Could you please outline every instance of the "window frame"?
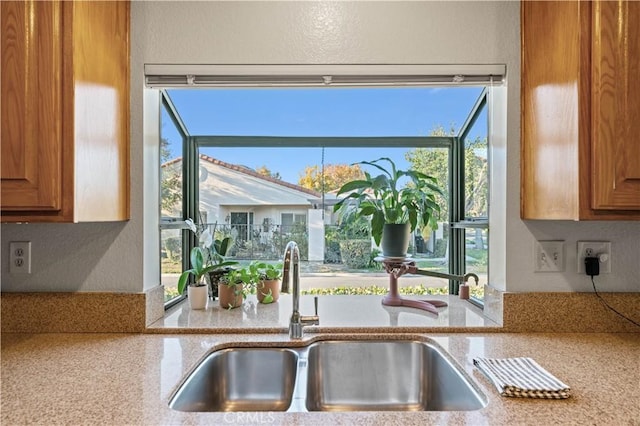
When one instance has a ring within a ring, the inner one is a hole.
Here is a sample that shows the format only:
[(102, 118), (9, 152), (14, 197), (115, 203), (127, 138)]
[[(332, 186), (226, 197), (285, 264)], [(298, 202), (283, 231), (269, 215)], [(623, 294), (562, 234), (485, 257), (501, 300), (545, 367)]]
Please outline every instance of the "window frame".
[[(454, 188), (453, 165), (459, 163), (459, 160), (453, 158), (455, 152), (460, 152), (455, 148), (459, 143), (459, 138), (455, 136), (364, 137), (264, 137), (242, 136), (191, 136), (187, 142), (192, 144), (197, 148), (190, 154), (194, 156), (191, 161), (199, 161), (199, 148), (232, 147), (242, 148), (253, 147), (312, 147), (339, 148), (347, 147), (354, 148), (360, 147), (375, 148), (395, 147), (418, 148), (444, 148), (448, 150), (449, 167), (448, 182), (448, 188)], [(458, 295), (458, 283), (454, 280), (449, 280), (449, 293)], [(450, 255), (448, 273), (457, 275), (460, 268), (457, 264), (455, 270), (452, 266), (453, 262)], [(449, 223), (451, 223), (452, 201), (456, 197), (452, 195), (450, 199), (449, 212)], [(450, 253), (454, 253), (452, 243), (452, 237), (450, 232), (449, 243)], [(198, 194), (196, 188), (196, 193), (186, 195), (197, 200)]]
[[(450, 190), (449, 213), (449, 274), (463, 275), (465, 271), (465, 252), (464, 233), (467, 228), (479, 228), (488, 229), (489, 222), (488, 217), (480, 218), (466, 219), (464, 209), (464, 144), (466, 135), (478, 118), (484, 107), (489, 114), (488, 91), (489, 85), (483, 81), (484, 89), (478, 98), (467, 119), (456, 136), (391, 137), (278, 137), (189, 135), (166, 90), (161, 90), (163, 103), (170, 105), (173, 117), (179, 123), (180, 129), (184, 131), (183, 148), (183, 219), (190, 217), (197, 217), (199, 210), (198, 165), (200, 148), (223, 147), (367, 147), (448, 148), (449, 170), (448, 182)], [(189, 238), (185, 224), (183, 228), (183, 253), (188, 253), (196, 244), (195, 237)], [(449, 280), (449, 294), (458, 295), (459, 283), (454, 280)], [(189, 269), (188, 256), (183, 256), (183, 269)], [(483, 308), (483, 301), (470, 299), (470, 302)], [(161, 229), (170, 225), (161, 220)], [(488, 131), (487, 142), (490, 148), (490, 131)], [(177, 303), (185, 297), (181, 296), (173, 300)]]
[[(489, 213), (490, 205), (487, 206), (487, 217), (481, 217), (467, 218), (465, 210), (465, 145), (466, 137), (486, 107), (488, 117), (490, 116), (489, 112), (490, 104), (488, 100), (489, 90), (488, 85), (481, 93), (471, 110), (465, 122), (461, 127), (455, 142), (456, 160), (456, 166), (457, 174), (453, 173), (453, 184), (456, 188), (455, 194), (456, 199), (454, 203), (455, 207), (450, 210), (450, 245), (451, 253), (456, 253), (451, 258), (450, 269), (452, 274), (463, 276), (466, 272), (466, 255), (465, 230), (473, 228), (479, 228), (489, 230)], [(450, 280), (450, 294), (458, 294), (459, 285), (457, 281)], [(484, 301), (470, 296), (469, 302), (479, 307), (484, 308)], [(487, 191), (490, 191), (489, 172), (491, 166), (489, 156), (488, 161)], [(487, 147), (490, 147), (490, 134), (489, 127), (487, 127)], [(487, 278), (489, 275), (489, 270), (487, 270)], [(490, 198), (488, 193), (488, 203)]]
[[(167, 217), (163, 216), (159, 205), (159, 228), (160, 236), (158, 249), (161, 257), (162, 245), (162, 231), (170, 229), (182, 229), (182, 271), (190, 268), (189, 254), (193, 243), (191, 240), (195, 239), (185, 221), (187, 217), (187, 211), (186, 202), (189, 189), (188, 179), (185, 178), (187, 172), (187, 166), (183, 160), (182, 169), (182, 198), (181, 217)], [(168, 115), (176, 129), (182, 138), (182, 150), (184, 159), (186, 149), (190, 135), (176, 108), (166, 90), (160, 90), (160, 112), (164, 107)], [(179, 303), (187, 297), (183, 294), (176, 297), (164, 303), (165, 310)], [(158, 176), (159, 182), (162, 182), (162, 170), (159, 166)], [(162, 200), (162, 188), (159, 184), (159, 200)], [(162, 274), (162, 265), (159, 263), (160, 277)], [(158, 125), (162, 125), (161, 118)], [(159, 135), (163, 134), (160, 130)]]

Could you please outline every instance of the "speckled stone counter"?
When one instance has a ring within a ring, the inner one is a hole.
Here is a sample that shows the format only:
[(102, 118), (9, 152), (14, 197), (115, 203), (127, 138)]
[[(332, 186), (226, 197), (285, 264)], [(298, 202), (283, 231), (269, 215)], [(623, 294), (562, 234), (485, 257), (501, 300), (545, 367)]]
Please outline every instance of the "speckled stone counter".
[[(407, 307), (394, 307), (381, 305), (382, 296), (341, 296), (320, 296), (318, 312), (321, 325), (305, 328), (306, 332), (312, 333), (325, 332), (344, 333), (380, 331), (395, 332), (449, 332), (502, 331), (501, 327), (483, 315), (482, 310), (467, 301), (456, 296), (438, 295), (411, 298), (419, 300), (431, 299), (447, 302), (447, 307), (438, 308), (438, 314)], [(191, 310), (186, 301), (167, 311), (165, 317), (147, 327), (148, 333), (251, 333), (279, 333), (287, 331), (292, 309), (291, 295), (283, 294), (276, 303), (266, 305), (257, 303), (255, 296), (250, 296), (242, 307), (231, 310), (220, 308), (218, 301), (210, 301), (206, 310)], [(300, 300), (300, 312), (304, 315), (314, 314), (313, 296), (302, 296)]]
[[(388, 307), (381, 305), (382, 296), (319, 296), (321, 325), (313, 331), (342, 332), (368, 331), (373, 327), (402, 331), (474, 332), (479, 331), (524, 332), (636, 332), (637, 327), (606, 307), (595, 294), (587, 292), (514, 293), (502, 292), (485, 284), (484, 312), (456, 296), (443, 296), (407, 297), (413, 299), (434, 299), (447, 301), (449, 306), (438, 309), (439, 315), (404, 307)], [(142, 332), (178, 333), (211, 332), (278, 332), (287, 327), (291, 306), (290, 295), (283, 295), (281, 301), (273, 305), (257, 305), (255, 296), (251, 296), (242, 309), (229, 312), (219, 307), (217, 302), (211, 302), (206, 311), (192, 312), (182, 304), (165, 314), (163, 303), (164, 290), (161, 285), (139, 293), (0, 293), (0, 332), (29, 333), (47, 333), (104, 332), (109, 333)], [(599, 293), (603, 300), (627, 317), (640, 322), (640, 292), (623, 293)], [(303, 314), (312, 313), (312, 297), (302, 296), (301, 309)]]
[[(365, 412), (343, 413), (264, 413), (252, 416), (247, 413), (183, 413), (168, 409), (168, 401), (176, 386), (208, 351), (233, 344), (285, 345), (291, 343), (286, 334), (48, 334), (4, 334), (1, 343), (1, 424), (146, 425), (194, 424), (211, 425), (240, 424), (311, 425), (429, 425), (444, 424), (467, 425), (545, 425), (553, 424), (638, 425), (640, 417), (640, 333), (534, 334), (499, 333), (402, 335), (408, 338), (432, 338), (451, 355), (474, 380), (489, 402), (487, 408), (465, 412)], [(530, 356), (572, 388), (573, 397), (566, 400), (533, 400), (500, 397), (492, 386), (472, 364), (472, 359), (479, 356), (490, 357)], [(327, 335), (307, 334), (301, 345)]]

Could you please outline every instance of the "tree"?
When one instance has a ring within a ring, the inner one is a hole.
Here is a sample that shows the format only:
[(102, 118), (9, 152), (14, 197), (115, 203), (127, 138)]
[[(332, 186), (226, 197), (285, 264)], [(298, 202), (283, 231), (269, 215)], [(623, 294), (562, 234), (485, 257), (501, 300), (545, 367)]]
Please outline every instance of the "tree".
[[(465, 211), (468, 217), (487, 216), (486, 210), (488, 191), (487, 179), (488, 165), (486, 156), (479, 155), (479, 150), (486, 148), (486, 139), (478, 138), (465, 144)], [(448, 220), (448, 208), (450, 189), (448, 185), (448, 153), (446, 149), (432, 148), (416, 148), (406, 153), (406, 159), (412, 164), (412, 169), (417, 170), (437, 178), (440, 186), (446, 188), (444, 196), (438, 196), (437, 201), (441, 207), (441, 220)], [(441, 125), (432, 130), (430, 136), (453, 136), (455, 133), (453, 125), (448, 134)]]
[(180, 163), (167, 164), (171, 156), (169, 146), (170, 142), (165, 138), (161, 138), (160, 145), (161, 173), (161, 210), (163, 215), (175, 215), (180, 213), (176, 212), (178, 205), (182, 200), (182, 181), (181, 176)]
[(275, 179), (281, 180), (281, 176), (279, 172), (273, 172), (265, 165), (262, 166), (256, 169), (256, 172), (261, 175)]
[[(487, 208), (488, 186), (488, 162), (486, 156), (487, 141), (478, 137), (465, 146), (465, 211), (467, 216), (476, 217), (488, 216)], [(480, 150), (485, 151), (485, 156), (477, 155)]]
[[(448, 173), (449, 166), (448, 161), (448, 150), (443, 148), (416, 148), (405, 153), (405, 158), (411, 165), (411, 169), (416, 170), (436, 178), (439, 186), (443, 189), (443, 195), (436, 194), (436, 201), (441, 208), (440, 216), (440, 220), (448, 220), (448, 209), (450, 190), (449, 186)], [(455, 135), (455, 130), (453, 124), (447, 133), (441, 124), (430, 131), (430, 136), (451, 136)]]
[(299, 179), (298, 184), (303, 187), (320, 192), (327, 192), (338, 189), (345, 183), (354, 180), (361, 179), (365, 176), (359, 165), (337, 164), (329, 164), (324, 166), (324, 189), (323, 186), (323, 175), (322, 170), (319, 165), (306, 166)]

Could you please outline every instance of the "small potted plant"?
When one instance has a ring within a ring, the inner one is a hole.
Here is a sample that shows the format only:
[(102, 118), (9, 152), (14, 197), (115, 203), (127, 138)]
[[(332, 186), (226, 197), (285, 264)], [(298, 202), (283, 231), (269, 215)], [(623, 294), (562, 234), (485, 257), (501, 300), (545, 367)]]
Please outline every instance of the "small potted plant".
[[(429, 226), (435, 230), (440, 209), (435, 198), (436, 194), (442, 194), (435, 178), (414, 170), (398, 170), (391, 159), (385, 157), (372, 161), (363, 161), (355, 164), (369, 165), (383, 173), (373, 176), (365, 170), (365, 178), (344, 183), (336, 195), (346, 195), (334, 207), (334, 211), (341, 211), (347, 216), (366, 217), (371, 219), (371, 233), (376, 244), (381, 245), (383, 256), (390, 258), (405, 258), (410, 240), (411, 233), (418, 227)], [(405, 177), (409, 182), (402, 188), (398, 188), (399, 181)], [(380, 164), (382, 161), (389, 163), (389, 170)]]
[(275, 302), (279, 299), (280, 291), (280, 282), (282, 274), (282, 264), (277, 264), (261, 263), (258, 265), (259, 271), (259, 278), (256, 284), (257, 300), (258, 298), (259, 303), (267, 304)]
[(209, 260), (211, 265), (216, 267), (208, 273), (209, 289), (209, 295), (213, 300), (218, 294), (218, 286), (220, 277), (231, 270), (232, 265), (235, 265), (239, 262), (233, 261), (227, 261), (225, 257), (231, 244), (231, 237), (226, 237), (222, 239), (215, 239), (210, 247), (209, 254)]
[(215, 267), (211, 265), (207, 266), (204, 261), (205, 255), (205, 250), (201, 247), (194, 247), (191, 251), (190, 255), (191, 269), (185, 271), (180, 275), (177, 286), (179, 294), (183, 294), (190, 275), (193, 275), (195, 278), (194, 282), (188, 286), (187, 295), (190, 305), (192, 309), (205, 309), (207, 304), (208, 294), (207, 286), (203, 279), (206, 274)]
[(199, 243), (203, 249), (204, 261), (207, 266), (213, 266), (205, 276), (209, 286), (208, 295), (213, 299), (217, 296), (218, 288), (218, 281), (220, 277), (230, 270), (230, 267), (239, 263), (235, 261), (227, 261), (225, 257), (231, 244), (231, 238), (227, 237), (220, 239), (214, 239), (215, 229), (215, 224), (213, 234), (206, 224), (196, 225), (190, 217), (185, 222), (192, 232), (198, 237)]
[(219, 278), (219, 302), (221, 307), (231, 309), (238, 307), (242, 304), (247, 294), (253, 293), (260, 276), (259, 267), (261, 264), (254, 261), (247, 266), (242, 268), (233, 269), (228, 271)]

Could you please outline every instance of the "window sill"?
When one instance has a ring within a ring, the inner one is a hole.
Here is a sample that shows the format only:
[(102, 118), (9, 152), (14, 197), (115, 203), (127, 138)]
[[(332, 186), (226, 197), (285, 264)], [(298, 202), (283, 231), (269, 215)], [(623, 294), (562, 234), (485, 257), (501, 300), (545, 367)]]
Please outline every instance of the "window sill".
[[(482, 310), (467, 301), (452, 295), (413, 297), (417, 300), (424, 299), (441, 300), (447, 302), (448, 306), (438, 309), (438, 315), (413, 308), (384, 306), (381, 302), (383, 296), (344, 296), (319, 296), (319, 309), (320, 325), (305, 328), (305, 332), (423, 332), (486, 331), (501, 330), (501, 326), (484, 315)], [(242, 307), (231, 310), (221, 308), (217, 301), (209, 301), (206, 310), (191, 310), (187, 301), (183, 302), (168, 310), (163, 318), (147, 327), (147, 333), (190, 333), (197, 332), (238, 333), (283, 333), (287, 331), (292, 308), (291, 296), (283, 293), (278, 302), (268, 305), (258, 304), (255, 296), (249, 296)], [(300, 296), (300, 311), (304, 316), (314, 313), (313, 296)]]

